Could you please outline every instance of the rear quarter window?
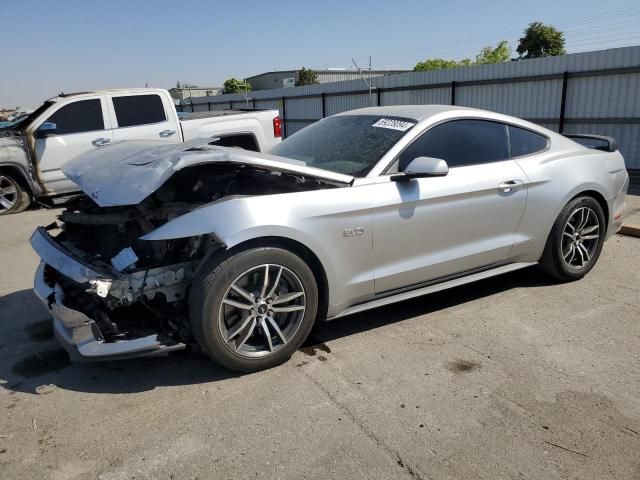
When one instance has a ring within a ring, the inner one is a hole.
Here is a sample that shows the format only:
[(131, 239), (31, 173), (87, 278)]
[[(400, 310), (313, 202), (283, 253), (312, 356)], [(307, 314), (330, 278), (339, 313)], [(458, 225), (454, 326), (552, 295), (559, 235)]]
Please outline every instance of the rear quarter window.
[(548, 138), (540, 134), (521, 128), (508, 125), (511, 158), (515, 158), (543, 151), (547, 148), (549, 142)]

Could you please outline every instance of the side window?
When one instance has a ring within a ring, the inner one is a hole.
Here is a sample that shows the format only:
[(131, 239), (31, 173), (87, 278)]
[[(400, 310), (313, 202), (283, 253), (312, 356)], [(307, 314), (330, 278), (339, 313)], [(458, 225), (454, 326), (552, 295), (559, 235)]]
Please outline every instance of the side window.
[(496, 122), (480, 120), (454, 120), (433, 127), (412, 143), (401, 155), (399, 161), (399, 170), (402, 171), (413, 158), (423, 156), (444, 159), (450, 167), (455, 167), (495, 162), (509, 159), (509, 153), (507, 131), (506, 125)]
[(159, 95), (150, 95), (145, 95), (121, 96), (112, 98), (117, 121), (119, 127), (126, 127), (158, 123), (165, 121), (166, 117), (162, 101)]
[(78, 133), (101, 130), (104, 130), (104, 123), (101, 102), (98, 98), (89, 100), (83, 100), (74, 102), (64, 106), (49, 117), (46, 121), (51, 122), (56, 124), (56, 134), (61, 135)]
[(518, 157), (542, 151), (547, 148), (548, 141), (547, 137), (525, 129), (509, 125), (508, 127), (511, 157)]

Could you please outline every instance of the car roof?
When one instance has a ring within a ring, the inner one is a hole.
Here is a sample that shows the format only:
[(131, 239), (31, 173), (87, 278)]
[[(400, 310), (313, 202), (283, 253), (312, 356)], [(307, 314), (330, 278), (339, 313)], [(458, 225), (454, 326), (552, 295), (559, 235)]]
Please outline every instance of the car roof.
[(482, 110), (461, 106), (443, 105), (398, 105), (392, 106), (369, 107), (360, 109), (352, 110), (338, 114), (342, 116), (347, 115), (363, 115), (390, 116), (407, 118), (419, 121), (428, 117), (445, 112), (458, 111), (466, 111), (485, 112)]
[(145, 87), (139, 87), (135, 88), (118, 88), (95, 90), (79, 92), (63, 93), (49, 99), (46, 101), (52, 102), (56, 102), (64, 98), (87, 96), (102, 95), (124, 93), (130, 94), (143, 93), (154, 93), (163, 92), (164, 90), (159, 88)]

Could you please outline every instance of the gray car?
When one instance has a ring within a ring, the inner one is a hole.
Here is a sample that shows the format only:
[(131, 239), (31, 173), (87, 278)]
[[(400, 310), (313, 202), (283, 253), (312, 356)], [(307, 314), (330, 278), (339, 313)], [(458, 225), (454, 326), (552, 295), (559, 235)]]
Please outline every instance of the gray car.
[(247, 373), (285, 362), (304, 341), (316, 320), (328, 320), (535, 265), (562, 282), (580, 279), (595, 265), (605, 240), (620, 228), (628, 177), (622, 156), (611, 138), (590, 136), (566, 137), (517, 118), (470, 108), (432, 105), (365, 108), (339, 114), (306, 127), (265, 154), (208, 145), (211, 139), (176, 145), (134, 141), (114, 144), (68, 162), (62, 171), (86, 193), (72, 200), (57, 222), (34, 232), (30, 242), (42, 260), (35, 277), (35, 291), (52, 312), (55, 333), (74, 359), (98, 360), (162, 355), (191, 345), (198, 346), (220, 365)]

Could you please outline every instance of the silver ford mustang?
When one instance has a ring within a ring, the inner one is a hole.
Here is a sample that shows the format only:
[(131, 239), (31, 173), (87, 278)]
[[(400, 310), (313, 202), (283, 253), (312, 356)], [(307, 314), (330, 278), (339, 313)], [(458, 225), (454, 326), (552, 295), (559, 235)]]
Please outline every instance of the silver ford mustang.
[(55, 333), (74, 359), (97, 360), (161, 355), (190, 346), (199, 347), (222, 366), (247, 373), (284, 363), (306, 338), (316, 320), (332, 319), (537, 264), (560, 281), (580, 280), (596, 263), (604, 242), (620, 228), (629, 176), (613, 138), (582, 135), (568, 138), (520, 119), (476, 109), (435, 105), (380, 107), (355, 110), (321, 120), (286, 139), (267, 154), (217, 147), (214, 138), (177, 145), (154, 142), (125, 142), (104, 147), (69, 162), (62, 170), (85, 192), (71, 201), (55, 223), (35, 231), (30, 242), (42, 260), (35, 277), (35, 292), (52, 312)]

